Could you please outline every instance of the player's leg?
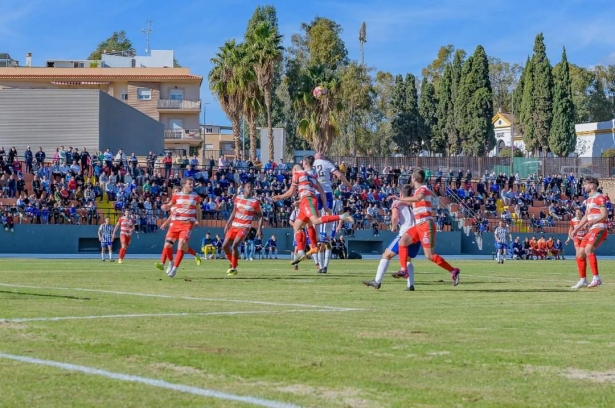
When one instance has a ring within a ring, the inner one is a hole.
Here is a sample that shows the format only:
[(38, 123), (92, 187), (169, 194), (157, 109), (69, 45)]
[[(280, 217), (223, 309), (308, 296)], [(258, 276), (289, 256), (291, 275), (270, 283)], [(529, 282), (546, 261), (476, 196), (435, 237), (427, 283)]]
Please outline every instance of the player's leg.
[(373, 287), (376, 289), (380, 289), (385, 273), (387, 272), (390, 261), (398, 252), (399, 244), (401, 238), (398, 236), (393, 239), (387, 248), (382, 255), (377, 268), (376, 274), (374, 280), (370, 281), (364, 281), (363, 283), (364, 285)]
[(585, 251), (590, 268), (592, 272), (593, 277), (592, 281), (587, 287), (593, 288), (603, 284), (599, 276), (598, 265), (597, 259), (595, 253), (595, 251), (601, 244), (606, 238), (607, 231), (603, 230), (595, 230), (591, 237), (593, 239), (585, 246)]
[(108, 244), (107, 242), (107, 247), (108, 251), (109, 259), (110, 262), (114, 262), (112, 255), (112, 244), (110, 241)]
[[(300, 205), (300, 210), (296, 220), (293, 227), (295, 240), (297, 244), (297, 250), (294, 257), (293, 261), (291, 261), (291, 265), (295, 266), (296, 265), (303, 260), (307, 258), (305, 252), (307, 239), (304, 230), (305, 225), (309, 218), (303, 212)], [(317, 242), (313, 240), (314, 244)]]
[(246, 236), (245, 232), (244, 234), (237, 234), (231, 245), (232, 256), (231, 257), (231, 268), (227, 271), (227, 275), (232, 276), (237, 275), (237, 270), (239, 258), (240, 256), (239, 249)]
[(189, 246), (188, 242), (186, 240), (184, 243), (183, 250), (184, 252), (189, 254), (189, 255), (193, 256), (197, 265), (197, 266), (201, 264), (201, 258), (197, 252)]
[(398, 254), (399, 258), (400, 270), (394, 277), (405, 277), (407, 273), (408, 247), (411, 243), (419, 240), (417, 226), (414, 226), (400, 236), (400, 239), (398, 243)]
[(432, 220), (419, 225), (420, 231), (421, 243), (424, 251), (425, 257), (437, 265), (449, 272), (453, 281), (454, 286), (459, 285), (460, 270), (452, 266), (443, 258), (433, 251), (436, 243), (435, 236), (435, 226)]
[(586, 277), (587, 263), (587, 258), (585, 252), (585, 247), (587, 244), (584, 237), (584, 239), (577, 243), (575, 239), (576, 260), (579, 277), (579, 282), (570, 288), (574, 289), (579, 289), (588, 285)]
[(106, 243), (101, 241), (101, 259), (104, 263), (105, 259), (105, 253)]

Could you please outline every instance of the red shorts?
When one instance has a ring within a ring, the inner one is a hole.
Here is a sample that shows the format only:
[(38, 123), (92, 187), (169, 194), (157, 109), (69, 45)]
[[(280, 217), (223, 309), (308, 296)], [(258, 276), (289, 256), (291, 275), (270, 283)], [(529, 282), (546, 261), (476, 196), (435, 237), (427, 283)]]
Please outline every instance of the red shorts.
[(436, 231), (435, 224), (432, 220), (428, 220), (412, 227), (406, 232), (412, 239), (412, 243), (420, 242), (423, 248), (427, 248), (431, 249), (435, 248), (436, 242)]
[(316, 197), (305, 197), (301, 199), (299, 206), (299, 211), (296, 219), (297, 219), (305, 223), (309, 222), (310, 218), (313, 216), (318, 216), (316, 201)]
[(575, 249), (576, 248), (580, 247), (583, 239), (583, 237), (574, 237), (573, 241), (574, 245)]
[(607, 231), (602, 229), (594, 229), (588, 231), (585, 236), (582, 240), (580, 246), (582, 249), (588, 245), (592, 245), (596, 250), (604, 240), (605, 242), (607, 235)]
[(122, 245), (129, 246), (131, 241), (131, 236), (129, 235), (121, 234), (120, 237), (120, 241)]
[(192, 229), (195, 224), (192, 223), (173, 222), (170, 227), (166, 237), (167, 240), (176, 240), (178, 239), (186, 241), (190, 239)]
[(231, 227), (227, 232), (225, 236), (225, 239), (227, 239), (231, 241), (235, 241), (238, 237), (239, 238), (241, 242), (246, 237), (249, 230), (249, 229), (245, 228)]

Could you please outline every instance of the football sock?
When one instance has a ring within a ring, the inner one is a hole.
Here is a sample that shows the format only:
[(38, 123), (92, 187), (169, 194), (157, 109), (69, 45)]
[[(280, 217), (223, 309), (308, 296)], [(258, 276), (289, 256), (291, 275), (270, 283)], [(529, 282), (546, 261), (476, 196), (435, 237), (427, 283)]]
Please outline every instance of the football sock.
[(231, 265), (233, 269), (236, 269), (238, 264), (238, 256), (234, 255), (232, 255), (231, 261)]
[(452, 272), (454, 268), (445, 260), (443, 258), (436, 254), (435, 253), (432, 257), (432, 262), (449, 272)]
[(398, 258), (399, 256), (399, 262), (401, 269), (405, 270), (407, 266), (408, 254), (408, 250), (407, 246), (403, 245), (399, 245), (398, 247), (399, 251)]
[(300, 231), (296, 232), (295, 233), (295, 239), (297, 246), (297, 252), (301, 252), (305, 251), (306, 242), (305, 238), (305, 234), (303, 230)]
[(597, 259), (595, 253), (592, 253), (587, 255), (587, 259), (589, 263), (594, 279), (597, 279), (599, 276)]
[(196, 252), (190, 247), (188, 247), (188, 254), (192, 255), (193, 257), (196, 256)]
[(390, 263), (390, 260), (386, 259), (381, 259), (379, 263), (376, 275), (375, 280), (377, 283), (381, 283)]
[(310, 245), (315, 249), (318, 242), (316, 231), (314, 227), (313, 226), (309, 226), (308, 229), (308, 234), (310, 241)]
[(324, 266), (325, 268), (328, 267), (328, 266), (330, 259), (332, 251), (331, 250), (329, 246), (328, 245), (326, 251), (325, 249)]
[(410, 262), (408, 262), (407, 265), (408, 275), (407, 282), (407, 286), (409, 289), (409, 287), (414, 285), (414, 265)]
[(322, 223), (327, 223), (339, 221), (340, 219), (339, 215), (323, 215), (325, 216), (321, 216), (321, 219)]
[(101, 259), (104, 260), (104, 252), (101, 252)]
[(578, 268), (579, 276), (582, 279), (586, 279), (586, 276), (587, 262), (586, 258), (576, 258)]
[(123, 259), (125, 255), (125, 249), (123, 248), (121, 248), (119, 252), (119, 259)]
[(109, 251), (109, 260), (112, 260), (112, 253), (113, 252)]
[(174, 265), (175, 267), (179, 267), (183, 258), (184, 254), (184, 252), (182, 249), (178, 249), (177, 251), (175, 260)]

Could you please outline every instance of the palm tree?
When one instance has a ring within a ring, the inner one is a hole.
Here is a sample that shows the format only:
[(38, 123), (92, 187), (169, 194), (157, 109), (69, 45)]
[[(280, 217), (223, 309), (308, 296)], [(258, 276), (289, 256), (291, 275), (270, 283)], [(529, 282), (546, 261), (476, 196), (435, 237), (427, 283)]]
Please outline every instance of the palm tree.
[(278, 34), (277, 27), (273, 26), (268, 21), (261, 21), (256, 25), (254, 29), (246, 34), (246, 38), (249, 48), (249, 52), (253, 57), (253, 65), (259, 86), (263, 93), (267, 116), (267, 122), (269, 142), (269, 158), (275, 161), (274, 152), (274, 147), (273, 128), (271, 115), (272, 93), (272, 87), (274, 79), (274, 73), (275, 63), (281, 60), (283, 48), (281, 44), (282, 36)]
[(257, 119), (263, 107), (262, 98), (263, 100), (263, 94), (259, 86), (254, 69), (254, 64), (253, 55), (248, 52), (247, 46), (242, 43), (242, 58), (241, 63), (237, 66), (238, 80), (238, 95), (242, 102), (242, 106), (243, 114), (247, 122), (250, 140), (250, 149), (249, 158), (253, 160), (256, 158), (257, 132)]
[(241, 87), (238, 72), (238, 68), (240, 64), (242, 51), (240, 46), (233, 40), (228, 40), (219, 48), (219, 52), (210, 60), (213, 66), (208, 76), (209, 85), (212, 92), (218, 99), (223, 110), (231, 122), (232, 126), (235, 145), (235, 152), (236, 156), (241, 157), (240, 139), (240, 123), (242, 115), (242, 102), (240, 93), (238, 91)]
[[(302, 82), (303, 88), (295, 101), (295, 105), (298, 110), (303, 113), (303, 118), (299, 122), (297, 130), (298, 134), (309, 142), (313, 149), (319, 152), (327, 153), (333, 142), (339, 133), (340, 128), (338, 118), (338, 114), (343, 110), (337, 96), (340, 90), (340, 81), (338, 76), (331, 72), (327, 73), (323, 67), (315, 67), (306, 71), (303, 75)], [(326, 89), (326, 93), (319, 99), (314, 98), (312, 91), (312, 84), (319, 84)], [(329, 80), (318, 79), (329, 77)]]

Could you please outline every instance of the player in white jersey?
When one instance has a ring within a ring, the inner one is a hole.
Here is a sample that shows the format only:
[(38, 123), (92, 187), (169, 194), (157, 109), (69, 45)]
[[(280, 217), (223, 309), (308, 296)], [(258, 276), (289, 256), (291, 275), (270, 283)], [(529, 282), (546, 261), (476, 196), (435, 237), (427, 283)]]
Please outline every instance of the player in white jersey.
[[(338, 203), (337, 208), (334, 208), (335, 201), (334, 200), (332, 184), (332, 176), (334, 176), (351, 189), (353, 187), (348, 181), (343, 173), (328, 159), (322, 153), (318, 152), (314, 155), (315, 159), (313, 169), (315, 170), (318, 180), (325, 194), (326, 201), (328, 206), (331, 210), (331, 214), (335, 215), (342, 212), (341, 202)], [(332, 248), (331, 243), (334, 237), (334, 223), (320, 224), (319, 243), (320, 247), (318, 252), (315, 257), (315, 261), (319, 269), (319, 273), (327, 273), (328, 265), (331, 255)], [(326, 215), (320, 199), (319, 194), (317, 194), (318, 208), (322, 215)]]
[[(370, 281), (364, 281), (363, 284), (377, 289), (381, 288), (382, 280), (388, 268), (390, 260), (399, 253), (399, 242), (401, 238), (409, 229), (415, 225), (415, 220), (411, 205), (399, 201), (395, 201), (392, 206), (391, 232), (396, 232), (399, 225), (399, 231), (398, 235), (389, 245), (382, 255), (377, 271), (375, 279)], [(411, 259), (416, 257), (421, 246), (421, 242), (413, 242), (408, 247), (408, 261), (407, 266), (408, 270), (407, 285), (406, 291), (414, 291), (414, 268)], [(404, 185), (401, 190), (400, 197), (409, 197), (411, 194), (412, 185)]]

